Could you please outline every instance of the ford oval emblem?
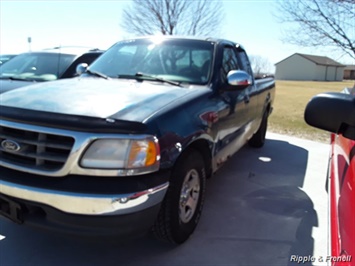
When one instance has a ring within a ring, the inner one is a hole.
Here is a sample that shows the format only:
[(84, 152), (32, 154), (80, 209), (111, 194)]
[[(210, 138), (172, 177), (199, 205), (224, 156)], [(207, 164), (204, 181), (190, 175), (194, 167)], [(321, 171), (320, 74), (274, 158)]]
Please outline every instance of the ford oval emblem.
[(21, 147), (18, 143), (12, 140), (6, 139), (1, 142), (1, 146), (5, 151), (14, 152), (19, 151)]

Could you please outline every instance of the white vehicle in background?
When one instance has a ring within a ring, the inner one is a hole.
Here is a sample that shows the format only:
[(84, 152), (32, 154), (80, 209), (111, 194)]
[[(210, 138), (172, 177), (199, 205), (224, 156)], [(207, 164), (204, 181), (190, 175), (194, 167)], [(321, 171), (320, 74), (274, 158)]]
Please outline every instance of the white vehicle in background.
[[(96, 48), (80, 47), (56, 47), (36, 52), (31, 52), (23, 53), (13, 57), (10, 61), (0, 67), (0, 93), (32, 84), (35, 82), (42, 82), (74, 77), (76, 74), (76, 68), (78, 65), (83, 63), (90, 64), (104, 52)], [(9, 56), (2, 56), (3, 57), (8, 60)]]

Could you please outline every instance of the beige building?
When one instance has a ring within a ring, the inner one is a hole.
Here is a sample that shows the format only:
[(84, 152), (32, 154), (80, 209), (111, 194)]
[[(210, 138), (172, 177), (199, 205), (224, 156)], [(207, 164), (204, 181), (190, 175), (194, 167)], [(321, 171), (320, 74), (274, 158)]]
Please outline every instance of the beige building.
[(344, 79), (346, 79), (355, 80), (355, 65), (347, 65), (344, 69)]
[(275, 64), (276, 69), (275, 72), (275, 78), (279, 80), (287, 80), (322, 81), (342, 81), (344, 74), (344, 69), (346, 66), (335, 61), (327, 57), (322, 56), (318, 56), (296, 53)]

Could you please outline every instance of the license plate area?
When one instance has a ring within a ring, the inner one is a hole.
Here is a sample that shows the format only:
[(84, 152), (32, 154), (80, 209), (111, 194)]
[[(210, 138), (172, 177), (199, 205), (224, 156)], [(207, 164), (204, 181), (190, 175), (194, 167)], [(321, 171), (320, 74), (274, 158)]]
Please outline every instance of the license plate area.
[(0, 195), (0, 215), (1, 215), (7, 218), (16, 223), (21, 224), (23, 223), (23, 212), (22, 208), (20, 204), (14, 201), (7, 197)]

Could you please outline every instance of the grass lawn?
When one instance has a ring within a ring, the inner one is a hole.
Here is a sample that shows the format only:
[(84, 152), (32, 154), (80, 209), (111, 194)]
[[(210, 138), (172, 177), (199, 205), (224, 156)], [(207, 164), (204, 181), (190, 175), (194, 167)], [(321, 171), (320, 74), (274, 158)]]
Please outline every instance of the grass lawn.
[(271, 132), (284, 134), (327, 143), (329, 142), (329, 133), (314, 128), (307, 125), (304, 120), (304, 112), (306, 105), (311, 98), (318, 93), (334, 91), (335, 92), (339, 92), (346, 87), (354, 87), (354, 81), (333, 82), (299, 81), (282, 81), (276, 80), (276, 93), (273, 112), (270, 117), (268, 130)]

